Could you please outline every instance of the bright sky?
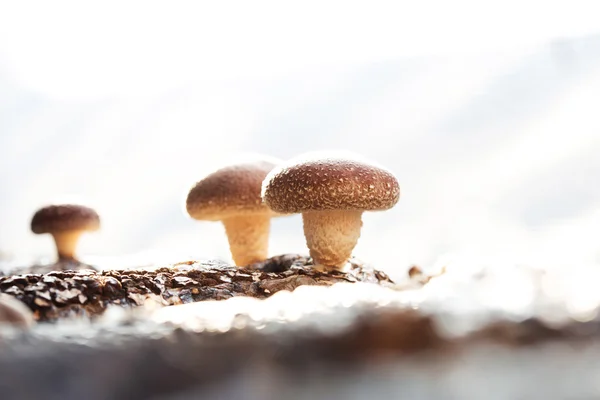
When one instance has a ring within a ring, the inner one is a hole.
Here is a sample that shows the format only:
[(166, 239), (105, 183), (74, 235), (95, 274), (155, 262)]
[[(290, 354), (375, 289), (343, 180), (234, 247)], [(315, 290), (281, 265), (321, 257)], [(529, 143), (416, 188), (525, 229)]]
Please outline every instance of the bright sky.
[[(309, 150), (340, 147), (365, 154), (393, 170), (399, 177), (403, 194), (397, 207), (388, 212), (367, 214), (355, 255), (379, 265), (394, 259), (398, 268), (431, 261), (446, 251), (568, 266), (575, 256), (580, 263), (600, 262), (600, 190), (596, 190), (600, 128), (595, 105), (600, 103), (600, 54), (592, 42), (578, 37), (600, 33), (596, 1), (374, 1), (304, 1), (295, 6), (283, 1), (101, 1), (0, 1), (0, 187), (11, 187), (11, 195), (0, 197), (0, 250), (20, 255), (52, 255), (52, 240), (31, 234), (27, 223), (38, 206), (71, 194), (102, 211), (103, 227), (100, 233), (83, 237), (81, 252), (106, 256), (153, 249), (172, 249), (180, 254), (228, 257), (228, 248), (220, 225), (189, 221), (182, 208), (186, 188), (235, 151), (257, 151), (284, 158)], [(272, 253), (306, 252), (299, 215), (273, 223)], [(568, 45), (551, 47), (547, 44), (562, 37)]]
[(258, 77), (267, 78), (325, 64), (373, 61), (414, 55), (468, 52), (486, 49), (525, 47), (556, 37), (576, 36), (599, 32), (597, 1), (545, 1), (520, 0), (487, 1), (465, 0), (372, 1), (305, 1), (293, 3), (278, 1), (147, 1), (106, 0), (101, 2), (63, 1), (0, 0), (0, 64), (19, 84), (54, 97), (92, 97), (122, 93), (144, 93), (195, 81), (230, 79), (238, 77)]

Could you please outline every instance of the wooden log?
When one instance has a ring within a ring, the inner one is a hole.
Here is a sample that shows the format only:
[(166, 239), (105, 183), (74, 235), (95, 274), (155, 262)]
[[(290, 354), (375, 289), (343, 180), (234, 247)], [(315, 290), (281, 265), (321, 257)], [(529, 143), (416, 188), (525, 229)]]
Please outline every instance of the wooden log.
[[(253, 399), (373, 399), (377, 398), (414, 399), (445, 398), (482, 399), (493, 393), (496, 398), (600, 398), (600, 387), (595, 383), (600, 369), (600, 338), (599, 299), (595, 294), (597, 282), (585, 282), (583, 276), (541, 274), (525, 270), (478, 271), (470, 277), (459, 271), (428, 278), (413, 272), (423, 284), (400, 290), (375, 272), (355, 267), (347, 274), (322, 273), (295, 261), (284, 272), (268, 272), (258, 269), (238, 270), (222, 265), (186, 263), (157, 271), (118, 271), (118, 279), (109, 272), (65, 272), (40, 275), (30, 282), (27, 276), (15, 276), (1, 281), (21, 290), (50, 276), (70, 284), (82, 277), (121, 283), (119, 288), (103, 282), (100, 298), (121, 306), (116, 313), (97, 313), (92, 323), (54, 317), (55, 324), (38, 324), (26, 331), (0, 329), (0, 397), (4, 400), (31, 398), (62, 399)], [(183, 278), (202, 282), (213, 291), (198, 300), (218, 299), (225, 283), (230, 296), (222, 301), (199, 301), (159, 308), (134, 307), (137, 303), (122, 302), (135, 287), (126, 280), (145, 283), (144, 276), (159, 280), (164, 289), (148, 295), (161, 297), (170, 290), (189, 289)], [(237, 296), (236, 282), (264, 289), (251, 291), (255, 296)], [(577, 293), (552, 289), (560, 282), (569, 287), (579, 281)], [(57, 300), (51, 296), (52, 308), (70, 307), (54, 304)], [(316, 284), (307, 284), (303, 279), (310, 277)], [(292, 293), (281, 288), (296, 288)]]
[(346, 272), (331, 271), (327, 272), (313, 269), (308, 258), (297, 255), (284, 255), (269, 259), (262, 263), (245, 268), (236, 268), (220, 262), (183, 262), (161, 268), (96, 271), (89, 269), (55, 271), (46, 273), (25, 273), (0, 277), (0, 292), (12, 295), (27, 305), (34, 313), (35, 318), (40, 321), (53, 321), (60, 318), (79, 317), (94, 317), (102, 314), (107, 307), (113, 305), (132, 307), (153, 303), (160, 305), (174, 305), (206, 300), (221, 300), (236, 296), (248, 296), (258, 298), (265, 298), (281, 290), (291, 290), (303, 285), (330, 285), (337, 282), (369, 282), (387, 284), (392, 283), (387, 275), (354, 261)]
[(417, 399), (440, 398), (481, 399), (492, 389), (497, 398), (598, 398), (600, 390), (594, 383), (600, 367), (600, 342), (597, 335), (598, 321), (551, 328), (535, 317), (521, 322), (499, 317), (474, 331), (450, 337), (442, 326), (465, 325), (461, 318), (444, 316), (443, 310), (431, 312), (419, 308), (426, 303), (414, 303), (409, 292), (400, 293), (379, 285), (338, 283), (325, 287), (303, 285), (290, 294), (282, 291), (262, 300), (244, 297), (164, 307), (150, 312), (141, 307), (111, 316), (107, 314), (89, 325), (66, 320), (55, 324), (39, 324), (29, 331), (16, 331), (0, 335), (0, 393), (3, 399), (44, 398), (49, 399), (82, 398), (94, 400), (145, 399), (276, 399), (356, 399), (379, 398)]

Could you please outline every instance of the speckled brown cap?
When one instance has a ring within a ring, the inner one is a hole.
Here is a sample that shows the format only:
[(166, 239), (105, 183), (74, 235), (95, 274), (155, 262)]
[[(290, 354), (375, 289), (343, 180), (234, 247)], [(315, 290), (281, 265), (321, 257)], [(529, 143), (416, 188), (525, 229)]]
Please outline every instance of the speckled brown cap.
[(35, 234), (52, 233), (56, 233), (70, 231), (94, 231), (99, 229), (100, 225), (100, 219), (98, 214), (91, 208), (79, 205), (71, 204), (64, 204), (60, 205), (50, 205), (42, 208), (35, 213), (31, 222), (31, 229)]
[(365, 161), (346, 157), (333, 156), (321, 158), (307, 156), (289, 162), (271, 171), (263, 183), (263, 200), (273, 210), (280, 213), (300, 213), (305, 211), (328, 210), (363, 210), (368, 211), (385, 210), (394, 206), (399, 201), (400, 191), (398, 181), (391, 172)]
[(199, 220), (217, 221), (230, 216), (245, 214), (266, 213), (276, 215), (262, 202), (261, 193), (261, 186), (264, 179), (267, 175), (277, 164), (279, 160), (269, 159), (228, 166), (213, 172), (195, 184), (190, 190), (186, 202), (186, 208), (189, 215), (193, 218)]

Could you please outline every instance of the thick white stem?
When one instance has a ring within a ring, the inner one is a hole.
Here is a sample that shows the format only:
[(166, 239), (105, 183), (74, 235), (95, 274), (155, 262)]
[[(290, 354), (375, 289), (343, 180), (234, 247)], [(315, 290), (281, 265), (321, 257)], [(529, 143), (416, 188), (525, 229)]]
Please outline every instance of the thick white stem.
[(268, 245), (270, 226), (270, 217), (267, 215), (255, 214), (257, 215), (234, 216), (223, 220), (222, 222), (225, 228), (228, 239), (233, 260), (237, 266), (246, 266), (266, 259), (268, 252)]
[(82, 231), (69, 231), (67, 232), (53, 233), (52, 235), (56, 244), (57, 252), (59, 260), (64, 260), (75, 259), (75, 251), (81, 235)]
[(303, 213), (303, 222), (306, 241), (311, 255), (316, 265), (321, 265), (333, 269), (342, 269), (351, 255), (353, 250), (357, 243), (362, 225), (362, 211), (350, 210), (329, 210), (325, 211), (312, 211)]

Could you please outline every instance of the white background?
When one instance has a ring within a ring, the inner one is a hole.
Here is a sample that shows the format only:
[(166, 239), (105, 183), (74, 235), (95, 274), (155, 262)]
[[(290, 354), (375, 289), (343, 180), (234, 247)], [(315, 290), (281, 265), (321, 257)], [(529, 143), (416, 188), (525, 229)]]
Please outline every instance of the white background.
[[(429, 266), (449, 253), (472, 257), (567, 268), (576, 265), (594, 265), (600, 261), (600, 115), (600, 33), (595, 2), (497, 1), (319, 2), (241, 1), (196, 2), (168, 1), (37, 2), (0, 1), (0, 251), (14, 260), (54, 256), (51, 238), (30, 234), (29, 223), (34, 210), (50, 201), (77, 200), (96, 206), (103, 220), (103, 231), (83, 237), (80, 250), (87, 261), (127, 255), (173, 261), (189, 257), (230, 258), (221, 225), (193, 221), (182, 211), (186, 190), (193, 182), (241, 152), (255, 152), (286, 158), (311, 150), (348, 148), (388, 166), (399, 178), (403, 194), (396, 208), (387, 212), (365, 214), (362, 236), (354, 254), (395, 274), (413, 263)], [(271, 253), (306, 252), (299, 215), (273, 221)]]

